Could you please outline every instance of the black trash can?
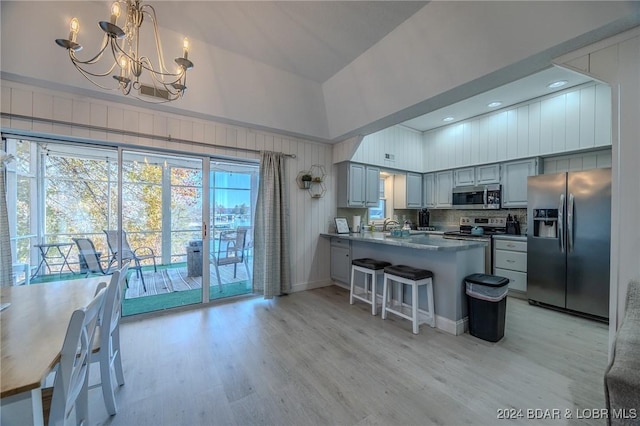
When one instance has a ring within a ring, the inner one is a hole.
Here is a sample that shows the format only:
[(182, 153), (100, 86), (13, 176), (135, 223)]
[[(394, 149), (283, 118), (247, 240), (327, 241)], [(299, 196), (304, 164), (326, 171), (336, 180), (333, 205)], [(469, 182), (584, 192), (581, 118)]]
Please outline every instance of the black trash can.
[(477, 273), (467, 276), (465, 279), (468, 302), (469, 331), (471, 335), (490, 342), (496, 342), (503, 338), (504, 334), (507, 295), (509, 279), (502, 277)]

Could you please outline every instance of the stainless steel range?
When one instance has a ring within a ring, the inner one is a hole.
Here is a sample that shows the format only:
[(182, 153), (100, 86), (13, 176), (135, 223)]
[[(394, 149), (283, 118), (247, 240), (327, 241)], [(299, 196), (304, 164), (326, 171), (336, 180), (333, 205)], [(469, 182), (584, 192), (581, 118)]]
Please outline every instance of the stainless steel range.
[(453, 231), (445, 232), (443, 237), (448, 239), (469, 240), (483, 240), (489, 242), (485, 248), (485, 274), (492, 274), (492, 267), (493, 263), (492, 256), (493, 252), (492, 247), (492, 236), (506, 234), (506, 217), (500, 217), (484, 218), (476, 217), (460, 217), (460, 226), (458, 231)]

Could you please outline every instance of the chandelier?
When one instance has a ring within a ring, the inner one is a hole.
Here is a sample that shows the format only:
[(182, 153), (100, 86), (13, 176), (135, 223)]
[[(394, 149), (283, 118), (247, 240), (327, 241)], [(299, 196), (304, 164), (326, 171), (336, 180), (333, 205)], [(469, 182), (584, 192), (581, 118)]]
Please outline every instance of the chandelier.
[[(119, 0), (112, 4), (110, 21), (101, 21), (97, 24), (105, 32), (101, 48), (94, 56), (86, 60), (80, 60), (75, 54), (84, 48), (77, 41), (79, 29), (79, 21), (75, 17), (71, 20), (69, 39), (55, 39), (58, 45), (68, 50), (71, 61), (77, 70), (94, 85), (107, 90), (120, 90), (123, 94), (132, 96), (145, 102), (160, 103), (173, 101), (183, 96), (186, 89), (186, 72), (194, 66), (188, 58), (189, 42), (185, 37), (183, 43), (183, 56), (174, 60), (177, 65), (175, 71), (170, 71), (165, 64), (155, 11), (153, 7), (138, 0)], [(152, 23), (155, 42), (155, 65), (149, 56), (144, 55), (139, 51), (141, 27), (145, 18)], [(115, 81), (114, 87), (109, 87), (96, 81), (98, 78), (112, 76)], [(89, 66), (99, 63), (107, 63), (100, 72)], [(140, 82), (142, 74), (150, 76), (151, 85)], [(156, 98), (152, 100), (139, 98), (137, 94), (147, 95)], [(110, 46), (112, 57), (108, 54), (105, 61), (100, 62)], [(124, 15), (122, 27), (117, 25), (123, 11)]]

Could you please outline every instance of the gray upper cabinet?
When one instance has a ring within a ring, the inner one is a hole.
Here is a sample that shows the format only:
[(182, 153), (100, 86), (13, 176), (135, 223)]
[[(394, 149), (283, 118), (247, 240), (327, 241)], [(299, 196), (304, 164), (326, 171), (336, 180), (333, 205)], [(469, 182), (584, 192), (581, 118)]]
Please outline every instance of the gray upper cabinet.
[(402, 174), (394, 175), (394, 208), (397, 209), (418, 208), (422, 208), (422, 199), (423, 195), (422, 187), (423, 183), (421, 174), (413, 173)]
[(338, 164), (338, 180), (337, 203), (338, 207), (366, 207), (377, 206), (379, 199), (379, 168), (355, 163), (345, 163)]
[(450, 208), (452, 204), (453, 176), (453, 171), (444, 171), (435, 173), (435, 208)]
[(454, 187), (470, 186), (474, 186), (487, 184), (500, 183), (500, 164), (488, 164), (490, 165), (485, 165), (473, 167), (468, 167), (454, 170)]
[(471, 186), (475, 185), (475, 167), (466, 167), (468, 168), (458, 169), (454, 170), (454, 186), (457, 187), (467, 186)]
[(435, 187), (435, 173), (428, 173), (423, 175), (423, 207), (429, 208), (433, 208), (436, 206)]
[(380, 169), (377, 167), (367, 166), (365, 172), (365, 207), (375, 207), (379, 204), (380, 196)]
[(500, 164), (489, 164), (475, 167), (475, 177), (476, 185), (493, 184), (500, 183)]
[(527, 207), (527, 177), (540, 174), (540, 169), (541, 163), (537, 157), (532, 159), (503, 163), (502, 190), (502, 207), (518, 207), (522, 208)]

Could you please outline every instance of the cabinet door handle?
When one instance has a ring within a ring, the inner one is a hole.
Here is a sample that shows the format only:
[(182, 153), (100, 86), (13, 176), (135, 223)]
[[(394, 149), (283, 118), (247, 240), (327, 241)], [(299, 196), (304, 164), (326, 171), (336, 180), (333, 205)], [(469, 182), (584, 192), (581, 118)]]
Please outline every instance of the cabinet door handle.
[(511, 248), (516, 246), (513, 244), (506, 244), (508, 245), (506, 246)]
[(505, 260), (509, 263), (515, 263), (515, 261), (510, 259)]

